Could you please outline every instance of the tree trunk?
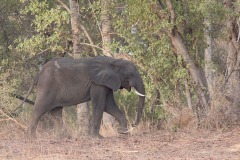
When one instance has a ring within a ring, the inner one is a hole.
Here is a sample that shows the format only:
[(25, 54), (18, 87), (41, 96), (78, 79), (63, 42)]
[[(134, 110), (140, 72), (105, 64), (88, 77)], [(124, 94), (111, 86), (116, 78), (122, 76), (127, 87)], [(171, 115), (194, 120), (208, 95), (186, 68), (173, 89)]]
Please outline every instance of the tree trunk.
[[(170, 37), (172, 44), (174, 48), (177, 52), (179, 54), (183, 57), (184, 62), (185, 62), (191, 76), (195, 84), (196, 90), (197, 90), (197, 94), (201, 104), (201, 115), (204, 116), (206, 115), (206, 109), (208, 109), (208, 105), (207, 98), (204, 91), (205, 87), (202, 79), (201, 78), (200, 74), (194, 62), (189, 53), (189, 51), (184, 43), (180, 33), (179, 32), (177, 26), (175, 25), (172, 29), (172, 30), (168, 32), (168, 36)], [(175, 23), (176, 19), (175, 14), (175, 12), (172, 5), (171, 0), (166, 0), (166, 2), (167, 8), (170, 14), (170, 19), (172, 23)]]
[(191, 94), (188, 82), (188, 79), (185, 79), (184, 81), (186, 96), (187, 100), (188, 108), (193, 111), (192, 101)]
[[(71, 13), (71, 23), (73, 39), (73, 54), (75, 59), (81, 58), (82, 54), (82, 47), (80, 43), (81, 43), (81, 29), (79, 15), (79, 5), (77, 0), (69, 0)], [(78, 106), (77, 107), (77, 117), (78, 131), (77, 135), (80, 136), (88, 135), (89, 133), (89, 120), (90, 114), (89, 107), (87, 102), (76, 105)]]
[(210, 22), (206, 17), (205, 22), (206, 26), (205, 33), (205, 38), (207, 46), (205, 49), (204, 53), (205, 63), (205, 75), (207, 83), (209, 98), (209, 102), (211, 102), (214, 92), (214, 75), (213, 70), (212, 53), (212, 41), (211, 30), (211, 26)]
[[(236, 21), (237, 20), (233, 17), (229, 17), (227, 21), (226, 22), (226, 27), (228, 38), (226, 42), (227, 44), (227, 55), (228, 53), (227, 60), (227, 66), (226, 77), (228, 92), (232, 94), (228, 96), (230, 96), (234, 101), (234, 102), (238, 102), (239, 97), (240, 93), (240, 74), (239, 70), (240, 66), (240, 58), (239, 49), (240, 51), (239, 45), (237, 41), (238, 37), (238, 35), (239, 29), (236, 33), (236, 29), (235, 27), (237, 26)], [(224, 7), (234, 10), (233, 4), (233, 0), (225, 0), (224, 3)], [(234, 8), (237, 9), (239, 8)]]
[(204, 92), (204, 89), (205, 87), (198, 70), (189, 54), (189, 52), (184, 43), (181, 37), (179, 32), (178, 32), (176, 28), (174, 30), (175, 33), (171, 33), (170, 36), (172, 43), (173, 47), (177, 50), (178, 54), (180, 54), (183, 58), (185, 62), (191, 76), (195, 84), (196, 89), (198, 94), (198, 97), (201, 103), (202, 107), (202, 113), (204, 114), (207, 108), (208, 108), (208, 104), (206, 96)]
[(102, 32), (102, 42), (103, 54), (107, 56), (112, 56), (111, 53), (110, 45), (111, 43), (110, 28), (111, 30), (110, 19), (109, 9), (110, 5), (110, 0), (101, 0), (101, 16)]
[(181, 95), (180, 85), (179, 78), (176, 82), (175, 87), (175, 102), (177, 107), (181, 107), (182, 106)]

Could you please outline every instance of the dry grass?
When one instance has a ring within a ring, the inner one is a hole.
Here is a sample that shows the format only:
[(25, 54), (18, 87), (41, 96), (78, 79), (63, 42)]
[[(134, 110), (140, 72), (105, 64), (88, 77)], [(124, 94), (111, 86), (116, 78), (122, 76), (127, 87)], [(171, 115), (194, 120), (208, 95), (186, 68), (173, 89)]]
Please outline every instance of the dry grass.
[[(122, 159), (127, 160), (160, 160), (209, 160), (240, 160), (240, 127), (232, 128), (228, 124), (236, 122), (232, 116), (236, 112), (229, 107), (228, 101), (225, 101), (223, 97), (218, 96), (214, 105), (219, 107), (212, 107), (203, 124), (208, 127), (197, 128), (198, 122), (191, 110), (187, 108), (180, 108), (170, 104), (165, 108), (172, 116), (161, 124), (161, 130), (157, 130), (157, 126), (153, 126), (150, 121), (141, 124), (131, 130), (130, 134), (126, 135), (121, 135), (116, 132), (117, 125), (113, 122), (105, 123), (101, 128), (101, 134), (106, 138), (102, 139), (94, 139), (87, 137), (58, 138), (56, 131), (47, 117), (39, 124), (38, 131), (38, 139), (31, 142), (26, 139), (24, 132), (15, 121), (9, 121), (5, 124), (1, 124), (0, 137), (0, 160), (20, 160), (24, 159), (28, 160), (65, 160), (69, 159), (74, 160), (109, 160), (113, 159), (120, 160)], [(17, 120), (23, 124), (29, 123), (24, 119)], [(217, 127), (221, 128), (226, 127), (223, 129), (208, 130)], [(74, 128), (70, 127), (72, 133), (74, 133)]]
[(169, 103), (164, 105), (164, 109), (167, 113), (169, 115), (167, 119), (163, 122), (162, 121), (161, 128), (164, 129), (174, 132), (179, 131), (184, 131), (182, 130), (189, 131), (194, 131), (196, 130), (198, 125), (198, 121), (195, 114), (194, 114), (192, 110), (186, 107), (180, 107), (171, 103)]
[(134, 131), (134, 135), (125, 135), (109, 136), (103, 139), (92, 139), (88, 137), (84, 137), (77, 139), (57, 139), (50, 135), (44, 138), (44, 133), (38, 134), (39, 138), (32, 142), (25, 139), (23, 132), (14, 126), (14, 124), (10, 124), (1, 129), (0, 136), (0, 160), (23, 160), (21, 159), (30, 160), (65, 160), (69, 159), (74, 160), (109, 160), (113, 159), (120, 160), (122, 159), (127, 160), (160, 160), (207, 160), (209, 159), (214, 160), (238, 160), (240, 156), (240, 127), (223, 132), (200, 130), (189, 132), (172, 132), (160, 130), (158, 131), (144, 131), (144, 125), (138, 127), (139, 131)]
[(226, 96), (226, 95), (220, 92), (216, 92), (213, 98), (211, 105), (207, 111), (207, 115), (206, 116), (201, 123), (201, 126), (207, 129), (213, 129), (220, 130), (230, 128), (237, 126), (239, 126), (240, 122), (240, 111), (239, 104), (232, 101), (229, 101)]

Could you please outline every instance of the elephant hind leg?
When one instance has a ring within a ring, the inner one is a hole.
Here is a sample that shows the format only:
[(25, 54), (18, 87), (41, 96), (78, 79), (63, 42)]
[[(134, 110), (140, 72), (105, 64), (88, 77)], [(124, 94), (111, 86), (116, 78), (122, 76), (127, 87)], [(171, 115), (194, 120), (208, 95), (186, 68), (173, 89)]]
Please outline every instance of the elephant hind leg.
[(36, 131), (38, 123), (41, 117), (45, 112), (39, 112), (34, 109), (32, 114), (32, 118), (29, 125), (27, 129), (27, 138), (32, 139), (36, 138)]
[(51, 116), (52, 115), (54, 123), (55, 128), (56, 126), (56, 131), (57, 137), (61, 138), (66, 137), (70, 136), (69, 135), (67, 132), (67, 128), (66, 130), (63, 120), (62, 111), (63, 111), (63, 107), (57, 107), (53, 109), (50, 112)]
[(27, 129), (27, 138), (32, 139), (36, 138), (36, 131), (38, 123), (42, 115), (49, 111), (49, 109), (48, 111), (49, 105), (45, 104), (39, 103), (39, 101), (37, 101), (34, 106), (33, 108), (32, 117), (29, 125)]

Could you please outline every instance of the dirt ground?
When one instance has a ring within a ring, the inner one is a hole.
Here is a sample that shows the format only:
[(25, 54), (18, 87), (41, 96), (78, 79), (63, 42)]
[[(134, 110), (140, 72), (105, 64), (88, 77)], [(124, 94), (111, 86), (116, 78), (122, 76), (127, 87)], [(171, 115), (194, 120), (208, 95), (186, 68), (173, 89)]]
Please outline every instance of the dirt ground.
[(171, 132), (159, 130), (158, 131), (144, 132), (133, 135), (124, 136), (122, 135), (113, 136), (102, 139), (93, 139), (85, 137), (78, 139), (70, 138), (72, 139), (40, 138), (32, 142), (25, 139), (22, 131), (16, 134), (17, 130), (14, 127), (10, 130), (5, 130), (1, 129), (0, 134), (0, 159), (3, 160), (56, 160), (129, 160), (240, 160), (240, 128), (229, 129), (226, 131), (206, 131), (206, 130), (186, 132)]

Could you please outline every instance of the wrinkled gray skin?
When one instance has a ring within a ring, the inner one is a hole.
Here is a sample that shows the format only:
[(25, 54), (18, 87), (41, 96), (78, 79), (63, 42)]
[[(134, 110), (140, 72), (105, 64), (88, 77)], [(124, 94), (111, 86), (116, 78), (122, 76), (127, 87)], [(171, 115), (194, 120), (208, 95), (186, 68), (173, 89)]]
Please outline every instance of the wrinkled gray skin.
[[(37, 95), (30, 124), (27, 130), (27, 136), (31, 138), (35, 137), (37, 125), (41, 116), (49, 111), (56, 118), (62, 117), (62, 106), (71, 106), (91, 100), (93, 108), (93, 113), (90, 126), (90, 135), (96, 137), (100, 137), (99, 133), (100, 125), (104, 111), (115, 117), (119, 121), (120, 125), (119, 130), (118, 128), (119, 133), (125, 133), (127, 130), (127, 121), (125, 115), (119, 108), (114, 100), (113, 91), (124, 88), (130, 91), (132, 86), (141, 94), (145, 95), (145, 91), (143, 82), (136, 68), (132, 62), (125, 60), (112, 58), (104, 56), (98, 56), (94, 58), (85, 58), (78, 60), (70, 58), (59, 58), (53, 59), (44, 65), (42, 69), (35, 78), (26, 98), (28, 97), (34, 85), (37, 85)], [(139, 96), (139, 102), (137, 108), (137, 115), (135, 125), (139, 123), (143, 108), (145, 99), (143, 96)]]

